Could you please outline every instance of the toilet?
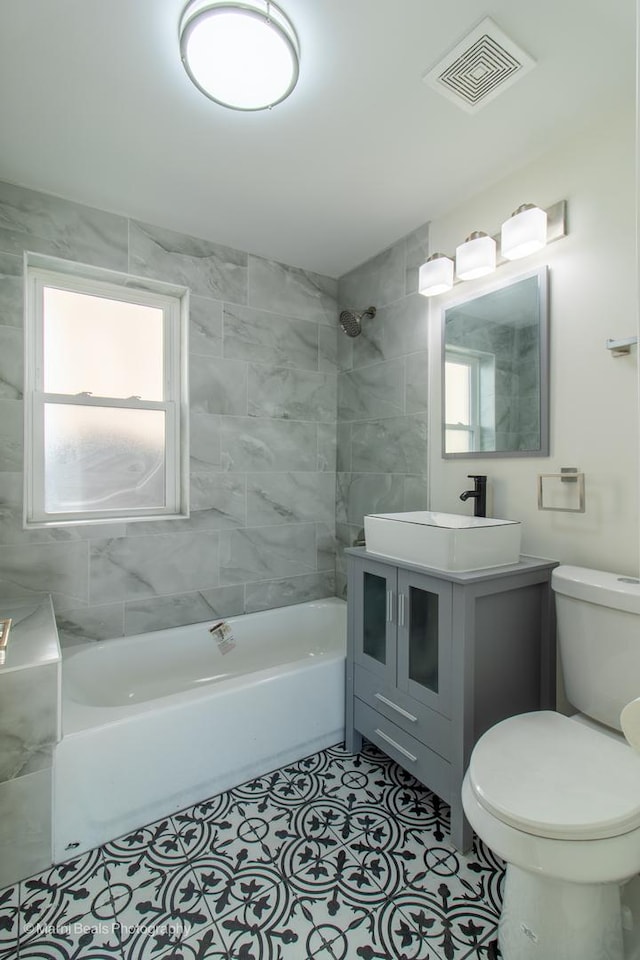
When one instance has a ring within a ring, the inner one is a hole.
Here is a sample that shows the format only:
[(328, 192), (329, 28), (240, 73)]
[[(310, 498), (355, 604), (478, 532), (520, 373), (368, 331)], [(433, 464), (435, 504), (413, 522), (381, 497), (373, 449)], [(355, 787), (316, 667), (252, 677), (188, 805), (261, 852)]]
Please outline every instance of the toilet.
[(462, 786), (464, 812), (476, 833), (507, 865), (498, 940), (503, 960), (638, 960), (640, 956), (640, 771), (640, 757), (621, 733), (620, 713), (626, 705), (640, 696), (640, 583), (629, 578), (573, 566), (560, 566), (553, 571), (552, 584), (556, 599), (559, 647), (567, 698), (578, 713), (570, 717), (548, 710), (508, 718), (487, 731), (476, 745)]

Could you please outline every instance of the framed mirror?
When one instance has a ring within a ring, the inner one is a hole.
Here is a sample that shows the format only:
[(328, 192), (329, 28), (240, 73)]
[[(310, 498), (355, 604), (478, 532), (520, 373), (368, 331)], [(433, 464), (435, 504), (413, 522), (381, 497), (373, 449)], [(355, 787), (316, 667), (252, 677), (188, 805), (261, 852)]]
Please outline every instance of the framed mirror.
[(447, 306), (443, 312), (442, 349), (442, 448), (444, 458), (465, 458), (549, 456), (549, 351), (548, 270), (546, 266), (496, 287), (481, 295)]

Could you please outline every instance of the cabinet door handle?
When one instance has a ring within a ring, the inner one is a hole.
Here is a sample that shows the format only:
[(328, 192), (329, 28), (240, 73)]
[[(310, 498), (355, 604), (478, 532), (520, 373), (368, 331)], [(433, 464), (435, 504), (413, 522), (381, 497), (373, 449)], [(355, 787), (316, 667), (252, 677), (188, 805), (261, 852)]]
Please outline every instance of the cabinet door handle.
[(384, 704), (397, 712), (405, 718), (412, 722), (417, 722), (417, 717), (413, 715), (379, 693), (375, 693), (375, 698)]
[(404, 756), (412, 762), (417, 762), (417, 757), (415, 756), (378, 728), (376, 728), (375, 733), (401, 753)]
[(404, 627), (405, 623), (405, 595), (401, 592), (398, 597), (399, 606), (398, 617), (399, 626)]
[(386, 596), (386, 623), (393, 623), (393, 605), (394, 596), (393, 591), (389, 590)]

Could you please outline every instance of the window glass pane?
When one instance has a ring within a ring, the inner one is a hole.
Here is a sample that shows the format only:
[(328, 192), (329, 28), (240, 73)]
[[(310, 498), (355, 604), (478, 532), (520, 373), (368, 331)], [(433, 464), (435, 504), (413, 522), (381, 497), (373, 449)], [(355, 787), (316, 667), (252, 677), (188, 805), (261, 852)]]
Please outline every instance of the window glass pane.
[(386, 657), (386, 579), (365, 571), (363, 583), (364, 595), (363, 626), (364, 630), (363, 643), (363, 652), (384, 665)]
[(163, 311), (159, 308), (46, 287), (43, 291), (44, 391), (54, 393), (78, 394), (87, 390), (97, 396), (124, 398), (138, 396), (145, 400), (163, 401)]
[(446, 363), (445, 382), (445, 420), (447, 424), (460, 424), (469, 425), (471, 421), (471, 369), (469, 364), (449, 361)]
[(53, 513), (86, 512), (118, 509), (161, 508), (165, 505), (164, 470), (165, 450), (165, 411), (94, 407), (75, 405), (45, 404), (44, 419), (45, 475), (45, 511)]
[(438, 657), (438, 595), (412, 587), (409, 593), (410, 598), (409, 645), (409, 678), (437, 694), (439, 685), (438, 672), (439, 668)]
[(454, 429), (446, 429), (445, 434), (445, 449), (447, 453), (471, 452), (471, 431), (462, 429), (458, 430)]

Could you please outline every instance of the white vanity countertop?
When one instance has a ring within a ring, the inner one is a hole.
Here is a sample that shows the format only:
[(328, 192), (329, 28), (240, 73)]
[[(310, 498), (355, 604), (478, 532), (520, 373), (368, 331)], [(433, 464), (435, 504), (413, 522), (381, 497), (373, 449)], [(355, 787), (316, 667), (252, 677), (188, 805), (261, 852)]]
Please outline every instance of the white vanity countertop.
[(0, 675), (14, 670), (60, 662), (61, 654), (54, 614), (50, 596), (34, 599), (0, 600), (0, 619), (11, 618), (12, 622), (6, 652), (5, 662), (0, 667)]

